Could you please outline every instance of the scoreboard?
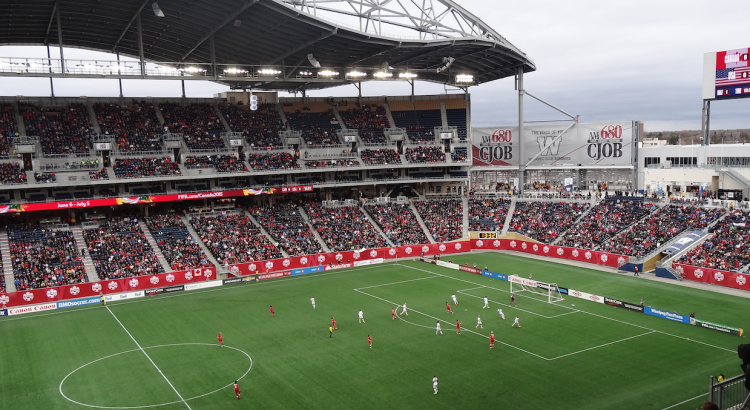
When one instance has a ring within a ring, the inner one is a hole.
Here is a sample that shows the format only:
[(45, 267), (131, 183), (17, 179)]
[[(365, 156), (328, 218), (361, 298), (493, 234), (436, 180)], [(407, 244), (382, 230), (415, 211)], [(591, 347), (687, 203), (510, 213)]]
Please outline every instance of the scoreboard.
[(742, 48), (716, 52), (706, 53), (704, 57), (703, 99), (707, 100), (720, 99), (729, 99), (750, 97), (750, 48)]
[(479, 239), (497, 239), (498, 235), (498, 233), (496, 232), (479, 232)]

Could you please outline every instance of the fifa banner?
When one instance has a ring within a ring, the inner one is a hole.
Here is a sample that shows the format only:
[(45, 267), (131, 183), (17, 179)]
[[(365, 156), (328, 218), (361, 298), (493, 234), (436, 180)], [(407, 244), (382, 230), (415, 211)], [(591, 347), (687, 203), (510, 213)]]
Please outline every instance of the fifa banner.
[[(519, 138), (517, 126), (480, 128), (472, 128), (472, 166), (517, 166), (528, 163), (533, 157), (537, 156), (529, 166), (558, 166), (582, 164), (584, 166), (628, 166), (633, 164), (632, 152), (633, 144), (636, 139), (637, 129), (632, 121), (580, 123), (574, 125), (566, 132), (562, 134), (569, 124), (525, 126), (523, 140)], [(519, 158), (519, 146), (523, 142), (523, 158)]]
[(728, 287), (750, 291), (750, 275), (743, 274), (736, 272), (725, 271), (702, 267), (698, 267), (679, 263), (673, 263), (672, 268), (685, 279), (693, 281)]
[(728, 334), (736, 335), (741, 337), (744, 333), (743, 328), (736, 328), (707, 321), (691, 318), (690, 320), (692, 325), (698, 326), (704, 328), (717, 331)]

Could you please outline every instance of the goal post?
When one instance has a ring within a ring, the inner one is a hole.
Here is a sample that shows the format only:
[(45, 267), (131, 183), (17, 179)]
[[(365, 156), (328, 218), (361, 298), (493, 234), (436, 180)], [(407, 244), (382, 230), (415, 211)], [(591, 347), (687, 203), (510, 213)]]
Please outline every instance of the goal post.
[(527, 292), (541, 299), (546, 299), (548, 303), (553, 303), (564, 300), (556, 283), (547, 283), (530, 279), (526, 279), (522, 278), (517, 275), (508, 276), (511, 293)]

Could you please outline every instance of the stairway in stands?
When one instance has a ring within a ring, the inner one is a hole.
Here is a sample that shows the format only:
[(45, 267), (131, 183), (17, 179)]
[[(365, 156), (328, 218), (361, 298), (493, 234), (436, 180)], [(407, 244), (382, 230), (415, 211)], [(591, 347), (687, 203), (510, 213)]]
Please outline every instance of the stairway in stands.
[(501, 233), (501, 235), (507, 235), (512, 219), (515, 209), (517, 201), (517, 197), (512, 197), (511, 202), (508, 209)]
[[(247, 210), (243, 210), (245, 215), (249, 216), (250, 220), (255, 226), (259, 228), (261, 233), (266, 236), (269, 242), (275, 244), (279, 244), (270, 234)], [(280, 246), (277, 245), (276, 247), (278, 251), (282, 254), (284, 258), (288, 258), (289, 256), (287, 252)]]
[(413, 202), (410, 199), (409, 203), (411, 212), (415, 215), (417, 221), (431, 244), (435, 244), (436, 242), (433, 237), (425, 223), (423, 219), (417, 210)]
[(360, 210), (369, 222), (374, 228), (381, 236), (386, 242), (391, 247), (395, 246), (388, 236), (387, 236), (379, 225), (370, 215), (364, 208), (365, 207), (359, 207)]
[(12, 263), (12, 258), (10, 253), (9, 244), (9, 240), (7, 232), (4, 228), (0, 233), (0, 251), (2, 256), (3, 266), (3, 271), (5, 282), (7, 292), (15, 292), (16, 290), (14, 283), (14, 279)]
[(328, 253), (331, 252), (327, 245), (313, 225), (311, 223), (309, 217), (306, 212), (304, 208), (300, 206), (298, 210), (302, 218), (306, 223), (324, 251)]
[(217, 260), (205, 244), (201, 239), (199, 234), (195, 230), (192, 225), (187, 215), (181, 214), (180, 217), (184, 225), (194, 240), (199, 246), (207, 257), (211, 263), (213, 263), (217, 270), (217, 276), (223, 274), (228, 274), (228, 270), (226, 268), (223, 264), (218, 262)]
[[(96, 282), (100, 280), (99, 276), (96, 270), (92, 259), (91, 258), (90, 254), (87, 250), (84, 255), (82, 255), (85, 270), (89, 280), (89, 282)], [(83, 236), (83, 231), (81, 226), (74, 226), (69, 229), (73, 235), (76, 245), (79, 250), (84, 249), (89, 249)]]
[(156, 255), (158, 260), (166, 272), (173, 271), (169, 263), (164, 256), (161, 250), (154, 239), (145, 222), (139, 219), (138, 223), (140, 228), (143, 232), (145, 237), (150, 245), (153, 251)]

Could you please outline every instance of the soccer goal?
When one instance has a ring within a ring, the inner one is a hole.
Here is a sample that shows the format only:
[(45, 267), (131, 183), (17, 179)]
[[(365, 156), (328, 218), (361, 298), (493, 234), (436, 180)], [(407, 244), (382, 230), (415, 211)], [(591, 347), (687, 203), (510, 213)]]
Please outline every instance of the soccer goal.
[(525, 292), (525, 295), (533, 297), (536, 299), (545, 299), (549, 303), (554, 303), (564, 300), (556, 283), (547, 283), (534, 280), (521, 278), (517, 275), (512, 275), (508, 277), (510, 285), (510, 290), (513, 294)]

